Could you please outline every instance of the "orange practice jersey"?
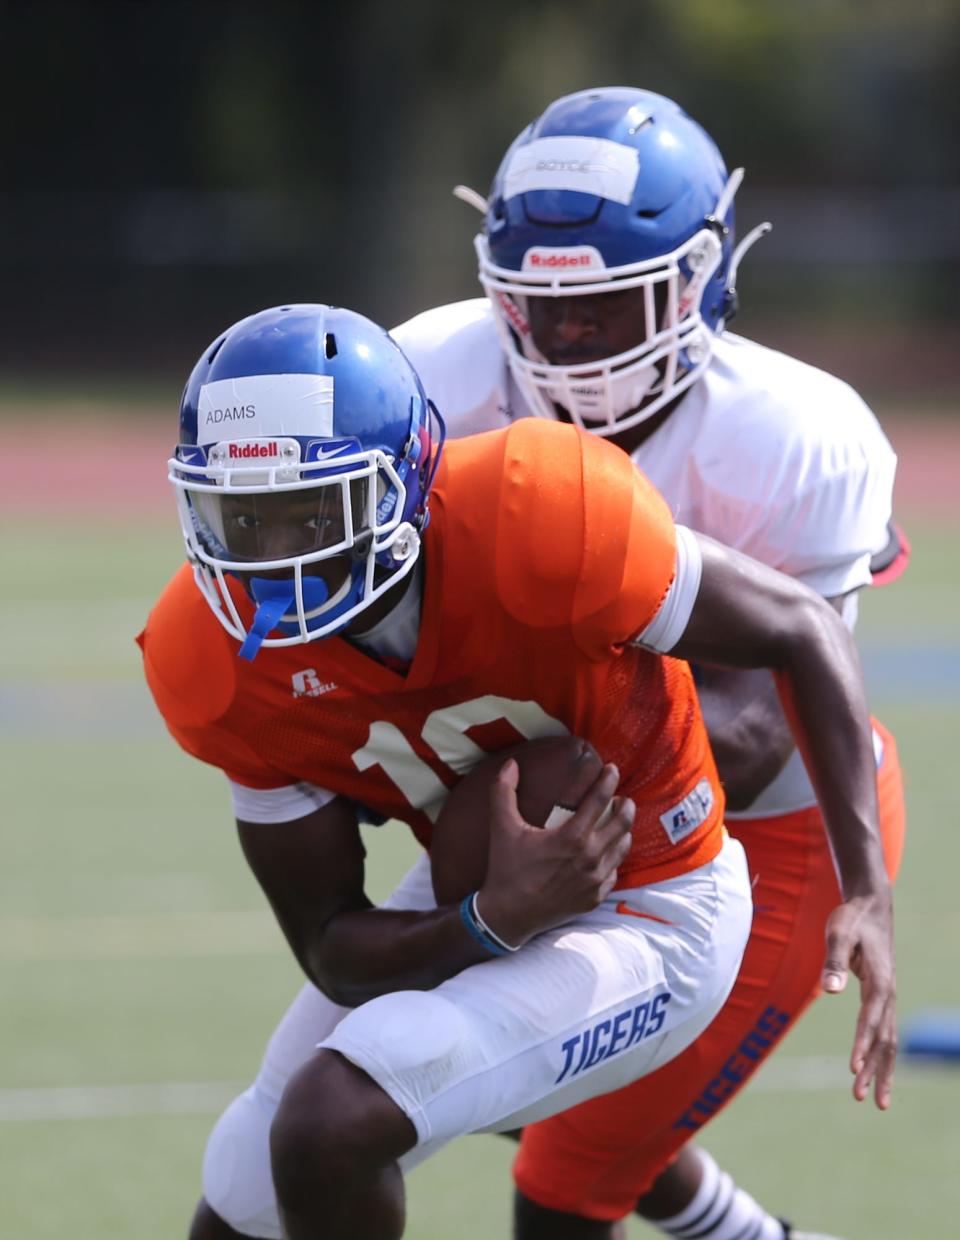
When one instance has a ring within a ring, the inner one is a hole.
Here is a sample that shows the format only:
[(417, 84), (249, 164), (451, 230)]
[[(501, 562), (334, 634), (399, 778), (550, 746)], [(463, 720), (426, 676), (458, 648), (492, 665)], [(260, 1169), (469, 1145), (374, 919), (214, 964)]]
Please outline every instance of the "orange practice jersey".
[[(148, 682), (169, 729), (185, 750), (251, 788), (273, 788), (304, 781), (335, 791), (385, 816), (407, 822), (424, 845), (449, 786), (482, 756), (523, 739), (566, 731), (584, 737), (621, 771), (620, 792), (637, 802), (633, 847), (620, 871), (619, 887), (659, 881), (704, 864), (715, 856), (721, 844), (723, 798), (687, 664), (625, 643), (650, 623), (674, 579), (675, 529), (665, 503), (624, 453), (600, 439), (567, 426), (529, 418), (511, 427), (447, 444), (431, 497), (431, 517), (421, 551), (425, 578), (421, 626), (415, 656), (406, 676), (389, 669), (340, 637), (263, 650), (253, 663), (237, 658), (237, 643), (219, 625), (185, 565), (168, 585), (141, 636)], [(237, 585), (236, 598), (246, 623), (253, 612)]]

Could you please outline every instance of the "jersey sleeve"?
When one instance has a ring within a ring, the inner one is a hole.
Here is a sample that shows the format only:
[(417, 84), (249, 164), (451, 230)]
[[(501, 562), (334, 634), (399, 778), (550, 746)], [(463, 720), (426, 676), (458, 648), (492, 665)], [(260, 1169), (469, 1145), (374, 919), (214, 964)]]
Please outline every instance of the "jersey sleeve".
[(715, 403), (695, 444), (693, 471), (701, 495), (694, 526), (748, 555), (799, 580), (826, 597), (837, 596), (871, 583), (870, 557), (887, 545), (896, 457), (870, 408), (848, 384), (820, 370), (742, 340), (737, 348), (728, 347), (724, 356), (732, 361), (727, 383), (705, 388), (703, 399)]
[(676, 534), (673, 519), (662, 497), (624, 452), (598, 437), (570, 426), (524, 418), (508, 430), (503, 463), (504, 484), (498, 517), (498, 585), (501, 598), (518, 616), (543, 627), (568, 625), (575, 645), (592, 658), (602, 659), (644, 631), (656, 616), (669, 593), (676, 569)]
[(240, 821), (261, 824), (268, 824), (292, 821), (306, 816), (323, 807), (333, 800), (336, 794), (331, 791), (304, 781), (275, 788), (262, 789), (252, 788), (231, 778), (229, 782), (235, 817)]
[(698, 594), (702, 573), (702, 556), (694, 532), (683, 526), (676, 525), (676, 564), (674, 578), (663, 601), (656, 614), (643, 630), (631, 642), (658, 653), (667, 653), (677, 644), (686, 629)]
[(195, 585), (191, 569), (185, 564), (169, 583), (136, 640), (142, 650), (146, 682), (169, 732), (186, 753), (225, 772), (231, 780), (252, 789), (277, 789), (292, 784), (290, 776), (264, 762), (238, 726), (227, 727), (225, 721), (236, 709), (236, 660), (226, 636)]
[(870, 463), (865, 460), (848, 461), (842, 470), (824, 472), (814, 483), (793, 493), (773, 510), (757, 514), (757, 522), (742, 550), (799, 580), (826, 597), (842, 595), (871, 583), (871, 557), (888, 544), (887, 529), (891, 514), (895, 458), (891, 457)]

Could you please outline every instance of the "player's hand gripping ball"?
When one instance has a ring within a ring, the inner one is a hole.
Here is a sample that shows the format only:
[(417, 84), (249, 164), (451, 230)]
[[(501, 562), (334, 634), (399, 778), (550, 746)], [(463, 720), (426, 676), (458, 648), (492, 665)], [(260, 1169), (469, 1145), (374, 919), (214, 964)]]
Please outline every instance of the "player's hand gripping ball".
[(451, 790), (434, 826), (430, 851), (433, 885), (438, 904), (454, 903), (482, 886), (486, 876), (488, 850), (490, 790), (501, 768), (512, 757), (520, 768), (517, 801), (521, 817), (531, 826), (544, 827), (553, 813), (552, 827), (568, 815), (554, 810), (572, 812), (599, 776), (604, 765), (591, 744), (580, 738), (566, 735), (536, 739), (495, 753), (477, 763)]

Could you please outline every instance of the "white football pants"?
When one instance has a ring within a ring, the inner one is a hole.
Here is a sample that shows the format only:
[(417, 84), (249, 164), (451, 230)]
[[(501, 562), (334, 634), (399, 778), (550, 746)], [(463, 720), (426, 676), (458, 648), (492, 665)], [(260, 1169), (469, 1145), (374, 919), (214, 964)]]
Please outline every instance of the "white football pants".
[[(404, 991), (382, 996), (352, 1010), (335, 1006), (310, 984), (304, 986), (272, 1036), (255, 1083), (228, 1107), (209, 1138), (202, 1171), (206, 1201), (231, 1227), (245, 1235), (279, 1240), (281, 1233), (271, 1175), (268, 1133), (286, 1082), (319, 1046), (334, 1049), (368, 1073), (412, 1120), (419, 1144), (401, 1161), (408, 1170), (453, 1137), (471, 1132), (513, 1129), (625, 1084), (657, 1069), (689, 1046), (714, 1018), (733, 985), (748, 936), (752, 912), (746, 864), (740, 843), (727, 838), (717, 859), (680, 878), (612, 894), (597, 909), (531, 941), (518, 952), (474, 965), (429, 991)], [(435, 907), (427, 857), (419, 859), (384, 906), (422, 910)]]

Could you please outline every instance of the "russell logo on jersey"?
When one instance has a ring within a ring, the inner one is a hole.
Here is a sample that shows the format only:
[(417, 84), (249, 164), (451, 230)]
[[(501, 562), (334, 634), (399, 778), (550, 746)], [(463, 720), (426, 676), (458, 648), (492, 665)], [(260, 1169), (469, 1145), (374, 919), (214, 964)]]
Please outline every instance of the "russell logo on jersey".
[(713, 808), (714, 800), (713, 790), (708, 779), (701, 779), (686, 797), (660, 817), (661, 823), (672, 842), (676, 844), (706, 821)]
[(335, 682), (321, 682), (314, 668), (309, 668), (292, 674), (292, 697), (297, 698), (308, 696), (317, 697), (339, 688)]

